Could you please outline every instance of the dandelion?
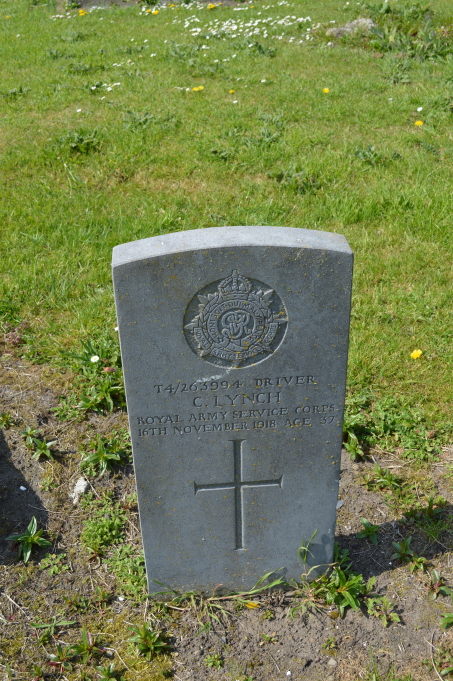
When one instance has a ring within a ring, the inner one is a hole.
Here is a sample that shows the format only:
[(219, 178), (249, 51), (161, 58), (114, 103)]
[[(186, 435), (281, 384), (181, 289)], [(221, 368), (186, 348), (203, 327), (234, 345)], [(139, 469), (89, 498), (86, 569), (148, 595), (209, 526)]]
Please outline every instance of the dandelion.
[(323, 88), (323, 93), (328, 94), (330, 92), (329, 88), (325, 87), (327, 88)]
[(217, 5), (212, 3), (210, 3), (207, 7), (208, 11), (209, 10), (216, 8)]
[(152, 13), (151, 11), (152, 15), (156, 15), (159, 14), (159, 10), (155, 9), (157, 10), (153, 10)]
[(418, 121), (415, 121), (415, 126), (420, 127), (424, 125), (424, 122), (420, 120), (416, 120)]
[(229, 94), (234, 94), (235, 91), (232, 89), (230, 91), (229, 89)]
[(194, 92), (196, 92), (204, 90), (204, 86), (201, 85), (197, 87), (193, 87), (192, 90)]
[(90, 358), (90, 360), (93, 364), (94, 363), (98, 362), (100, 358), (98, 357), (100, 356), (95, 355)]
[(83, 9), (79, 9), (78, 11), (78, 15), (81, 16), (85, 16), (87, 13), (88, 12)]
[(422, 355), (422, 350), (418, 349), (415, 349), (410, 355), (412, 359), (416, 360), (417, 359)]

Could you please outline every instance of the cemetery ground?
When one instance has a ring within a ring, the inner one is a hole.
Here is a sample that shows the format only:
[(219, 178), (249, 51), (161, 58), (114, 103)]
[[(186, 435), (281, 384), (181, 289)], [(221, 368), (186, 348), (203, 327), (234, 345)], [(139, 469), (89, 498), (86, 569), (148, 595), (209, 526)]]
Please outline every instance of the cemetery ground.
[[(452, 295), (451, 196), (453, 89), (453, 15), (450, 3), (355, 3), (307, 1), (155, 5), (83, 9), (16, 0), (0, 2), (2, 74), (2, 197), (0, 439), (2, 470), (0, 493), (0, 670), (4, 678), (119, 679), (321, 679), (416, 680), (453, 678), (452, 527)], [(343, 462), (337, 530), (337, 562), (323, 579), (307, 584), (302, 561), (311, 537), (301, 537), (301, 581), (218, 601), (219, 595), (167, 594), (147, 600), (109, 265), (113, 245), (173, 231), (227, 225), (285, 225), (344, 233), (356, 255)], [(375, 21), (373, 31), (327, 37), (326, 31), (362, 16)], [(81, 477), (87, 487), (75, 505), (70, 495)]]

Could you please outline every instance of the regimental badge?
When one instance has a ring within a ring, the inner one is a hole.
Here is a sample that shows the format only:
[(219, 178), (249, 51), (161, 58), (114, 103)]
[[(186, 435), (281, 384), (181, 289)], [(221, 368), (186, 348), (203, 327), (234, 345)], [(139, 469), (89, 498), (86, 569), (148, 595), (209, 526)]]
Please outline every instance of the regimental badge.
[[(276, 292), (261, 282), (241, 275), (235, 269), (230, 276), (220, 281), (213, 282), (198, 292), (187, 308), (184, 321), (184, 330), (187, 342), (193, 351), (200, 357), (216, 365), (237, 367), (250, 365), (263, 360), (277, 349), (284, 337), (288, 321), (286, 308)], [(197, 306), (199, 312), (193, 316)]]

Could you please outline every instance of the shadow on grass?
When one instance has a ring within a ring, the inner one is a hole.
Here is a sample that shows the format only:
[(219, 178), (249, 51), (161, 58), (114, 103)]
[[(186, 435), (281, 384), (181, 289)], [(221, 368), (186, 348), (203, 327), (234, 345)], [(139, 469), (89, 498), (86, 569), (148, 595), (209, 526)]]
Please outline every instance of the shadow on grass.
[[(2, 431), (0, 429), (0, 468), (1, 472), (0, 479), (0, 564), (10, 564), (16, 561), (17, 550), (12, 541), (4, 541), (7, 536), (25, 530), (33, 516), (37, 518), (39, 528), (46, 526), (48, 515), (38, 495), (30, 488), (30, 484), (12, 460), (12, 454), (7, 444)], [(26, 490), (21, 490), (22, 486)]]

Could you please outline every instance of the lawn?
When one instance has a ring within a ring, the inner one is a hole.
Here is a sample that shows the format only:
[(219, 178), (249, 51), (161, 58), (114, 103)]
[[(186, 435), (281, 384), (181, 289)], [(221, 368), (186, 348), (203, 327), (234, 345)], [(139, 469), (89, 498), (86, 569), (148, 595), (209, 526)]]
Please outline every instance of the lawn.
[[(355, 266), (348, 377), (347, 445), (360, 466), (367, 467), (366, 456), (381, 451), (396, 456), (414, 485), (409, 502), (393, 505), (394, 519), (441, 488), (444, 495), (447, 478), (426, 480), (452, 443), (453, 243), (451, 237), (453, 206), (453, 5), (445, 0), (360, 3), (337, 0), (297, 0), (214, 3), (139, 4), (84, 8), (21, 0), (0, 1), (1, 196), (0, 320), (3, 384), (8, 385), (8, 367), (28, 371), (52, 391), (45, 423), (36, 418), (39, 403), (16, 404), (8, 392), (0, 406), (7, 445), (13, 451), (25, 426), (43, 426), (42, 436), (58, 441), (57, 450), (68, 452), (70, 475), (75, 475), (84, 441), (96, 439), (90, 450), (105, 446), (121, 451), (126, 435), (110, 266), (113, 245), (170, 232), (226, 225), (276, 225), (338, 232), (347, 238), (355, 254)], [(37, 490), (70, 484), (59, 456), (33, 471)], [(360, 17), (372, 18), (376, 28), (337, 38), (325, 32)], [(114, 378), (89, 360), (98, 355), (118, 371)], [(95, 466), (90, 473), (105, 486), (113, 492), (113, 473), (101, 477)], [(451, 516), (442, 511), (447, 533), (442, 541), (452, 550)], [(119, 428), (116, 441), (98, 445), (112, 424)], [(133, 494), (133, 473), (128, 468), (121, 494)], [(5, 520), (6, 532), (12, 534), (17, 524)], [(72, 443), (62, 431), (70, 422)], [(44, 507), (62, 509), (49, 498)], [(28, 392), (23, 377), (16, 390)]]

